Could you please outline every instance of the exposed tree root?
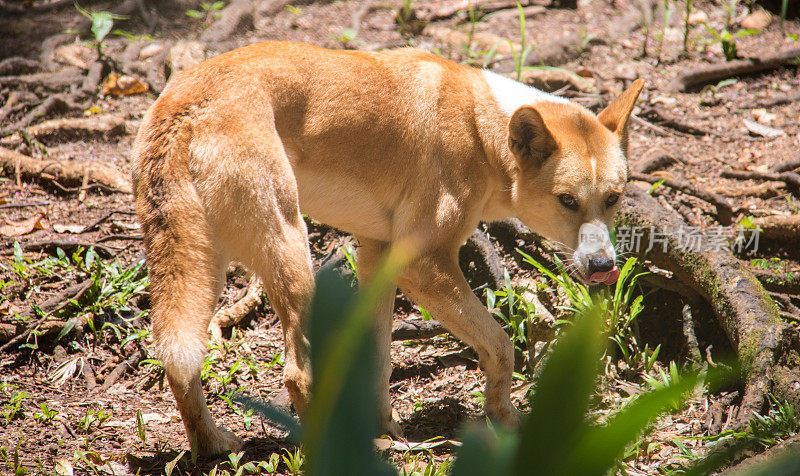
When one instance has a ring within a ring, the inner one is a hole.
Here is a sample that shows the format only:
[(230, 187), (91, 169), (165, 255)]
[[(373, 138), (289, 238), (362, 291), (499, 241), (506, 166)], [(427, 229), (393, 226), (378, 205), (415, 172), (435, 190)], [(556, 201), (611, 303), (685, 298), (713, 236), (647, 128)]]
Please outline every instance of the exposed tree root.
[(773, 292), (783, 293), (796, 295), (800, 295), (800, 274), (795, 274), (788, 276), (784, 274), (775, 273), (767, 270), (754, 269), (753, 273), (766, 290)]
[(667, 246), (655, 246), (648, 252), (639, 251), (640, 256), (651, 261), (658, 267), (672, 271), (675, 277), (692, 288), (711, 304), (718, 324), (736, 350), (745, 384), (742, 402), (736, 417), (735, 426), (740, 427), (746, 424), (755, 412), (762, 411), (766, 403), (766, 393), (771, 392), (780, 398), (800, 402), (799, 379), (796, 363), (800, 358), (797, 347), (790, 343), (791, 329), (780, 319), (777, 307), (758, 281), (748, 269), (727, 251), (716, 250), (702, 242), (699, 251), (682, 247), (674, 231), (687, 225), (681, 217), (661, 206), (655, 199), (636, 187), (629, 187), (618, 221), (620, 225), (641, 227), (643, 243), (647, 243), (653, 234)]
[(715, 135), (709, 131), (686, 123), (675, 117), (671, 117), (664, 111), (658, 108), (651, 107), (644, 110), (638, 115), (647, 119), (660, 126), (668, 128), (683, 134), (687, 134), (693, 136), (698, 136)]
[[(28, 127), (24, 131), (27, 136), (43, 141), (52, 140), (72, 140), (88, 138), (109, 140), (125, 132), (125, 122), (123, 117), (115, 115), (98, 115), (89, 117), (76, 117), (53, 119)], [(19, 133), (0, 139), (3, 145), (11, 146), (20, 144), (24, 141)], [(14, 127), (14, 129), (23, 129), (23, 127)]]
[(126, 359), (120, 363), (106, 376), (102, 385), (98, 390), (98, 392), (105, 392), (111, 387), (130, 369), (135, 369), (144, 358), (145, 354), (141, 349), (134, 352)]
[[(443, 6), (437, 2), (414, 2), (411, 13), (413, 19), (418, 21), (431, 22), (445, 20), (452, 18), (460, 14), (464, 15), (467, 9), (467, 1), (462, 2), (445, 2)], [(486, 0), (473, 2), (474, 7), (476, 11), (480, 11), (483, 15), (506, 9), (516, 9), (516, 5), (518, 4), (524, 7), (537, 5), (540, 6), (549, 6), (556, 2), (549, 0), (523, 0), (518, 2), (514, 0)]]
[(229, 327), (237, 324), (243, 319), (262, 302), (263, 286), (260, 279), (253, 277), (244, 296), (232, 305), (216, 312), (209, 324), (208, 330), (214, 340), (219, 341), (222, 339), (222, 327)]
[(489, 239), (485, 232), (478, 228), (473, 233), (467, 240), (466, 245), (474, 250), (481, 258), (492, 280), (489, 284), (495, 289), (500, 289), (503, 285), (504, 277), (504, 265), (495, 247)]
[(775, 215), (764, 217), (760, 217), (753, 220), (753, 224), (762, 229), (762, 236), (767, 239), (789, 243), (796, 245), (799, 237), (800, 239), (800, 215)]
[(715, 64), (700, 68), (693, 68), (682, 73), (667, 86), (667, 90), (675, 92), (684, 92), (709, 83), (715, 83), (727, 78), (762, 72), (778, 68), (791, 63), (800, 57), (800, 48), (795, 48), (764, 57), (738, 60)]
[(393, 325), (391, 336), (393, 341), (411, 340), (420, 339), (426, 339), (447, 333), (448, 331), (442, 324), (435, 320), (426, 321), (417, 319), (405, 319), (407, 320), (396, 321)]
[(648, 174), (658, 170), (661, 170), (680, 161), (673, 156), (661, 154), (662, 155), (655, 155), (647, 159), (642, 160), (636, 163), (633, 168), (637, 172), (643, 174)]
[(84, 77), (82, 71), (75, 67), (67, 67), (60, 71), (49, 73), (39, 73), (4, 76), (0, 76), (0, 86), (15, 88), (24, 87), (30, 89), (36, 87), (44, 88), (46, 90), (59, 92), (64, 90), (68, 90), (71, 86), (79, 86), (83, 81)]
[(82, 105), (74, 103), (68, 95), (62, 94), (57, 94), (47, 98), (46, 100), (34, 108), (21, 119), (14, 124), (6, 128), (0, 129), (0, 136), (5, 136), (26, 127), (36, 120), (47, 116), (57, 112), (70, 112), (83, 109)]
[[(66, 323), (50, 322), (45, 322), (53, 312), (60, 310), (74, 300), (78, 300), (91, 286), (93, 282), (91, 277), (79, 283), (68, 287), (55, 296), (42, 303), (38, 307), (46, 314), (31, 324), (27, 325), (23, 323), (17, 324), (0, 324), (0, 341), (5, 343), (0, 348), (1, 353), (23, 340), (33, 331), (37, 329), (45, 334), (52, 333), (65, 327)], [(31, 309), (20, 314), (21, 318), (30, 318), (35, 315), (35, 311)]]
[(52, 160), (42, 160), (33, 158), (2, 147), (0, 147), (0, 164), (6, 173), (25, 176), (40, 180), (46, 180), (71, 184), (83, 184), (94, 181), (112, 191), (132, 194), (132, 186), (129, 178), (118, 170), (108, 165), (95, 162), (76, 162)]
[(39, 62), (21, 57), (11, 57), (0, 61), (0, 76), (17, 75), (34, 73), (40, 70), (41, 66)]
[[(125, 133), (125, 121), (123, 116), (109, 114), (86, 117), (65, 118), (49, 120), (27, 128), (25, 132), (28, 136), (43, 141), (89, 139), (99, 139), (108, 140)], [(15, 145), (22, 142), (22, 137), (18, 135), (13, 135), (0, 140), (3, 145)]]
[(26, 242), (21, 244), (23, 250), (30, 251), (42, 251), (50, 254), (55, 255), (59, 248), (68, 253), (72, 253), (77, 251), (81, 248), (87, 249), (93, 246), (98, 255), (104, 258), (113, 258), (117, 253), (109, 247), (92, 242), (67, 240), (42, 240), (44, 241)]
[(780, 181), (784, 182), (792, 193), (800, 198), (800, 174), (793, 172), (788, 170), (779, 172), (777, 171), (764, 172), (758, 171), (743, 171), (725, 170), (721, 172), (721, 176), (727, 178), (733, 178), (743, 180), (761, 180)]
[(631, 172), (630, 177), (635, 180), (645, 181), (652, 184), (663, 180), (664, 185), (700, 199), (713, 205), (716, 209), (716, 216), (719, 222), (723, 225), (730, 225), (733, 221), (734, 211), (732, 206), (726, 198), (718, 194), (694, 187), (693, 185), (675, 179), (659, 177), (635, 172)]
[(204, 42), (220, 42), (228, 39), (234, 34), (252, 28), (253, 18), (253, 10), (254, 6), (252, 0), (234, 0), (223, 9), (221, 17), (216, 21), (200, 35), (200, 40)]

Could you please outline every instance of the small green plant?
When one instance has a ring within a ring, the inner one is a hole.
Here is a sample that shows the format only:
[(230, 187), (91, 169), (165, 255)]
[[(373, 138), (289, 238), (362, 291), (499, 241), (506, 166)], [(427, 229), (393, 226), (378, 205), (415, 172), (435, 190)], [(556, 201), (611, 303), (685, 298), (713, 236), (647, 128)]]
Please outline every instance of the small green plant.
[(257, 464), (258, 469), (264, 471), (262, 472), (271, 473), (276, 472), (280, 463), (280, 455), (276, 453), (272, 453), (267, 461), (262, 461)]
[(527, 44), (526, 39), (526, 19), (523, 7), (518, 1), (516, 5), (519, 13), (520, 33), (520, 49), (518, 53), (510, 39), (506, 40), (509, 44), (515, 69), (516, 79), (517, 81), (521, 80), (521, 74), (527, 58), (533, 48), (533, 44)]
[(342, 45), (346, 45), (357, 40), (357, 31), (352, 28), (344, 28), (337, 34), (331, 36), (334, 40), (338, 42)]
[(651, 195), (663, 185), (666, 179), (660, 179), (652, 184), (650, 188), (649, 188), (647, 192), (650, 196)]
[(190, 9), (185, 11), (186, 15), (193, 18), (202, 20), (203, 25), (207, 25), (211, 23), (216, 19), (220, 17), (220, 12), (227, 4), (223, 1), (219, 0), (214, 2), (208, 1), (204, 1), (200, 3), (200, 9)]
[(412, 0), (403, 0), (402, 6), (395, 11), (395, 17), (398, 24), (400, 28), (401, 35), (405, 36), (409, 34), (411, 30), (411, 24), (413, 12), (411, 5), (412, 5)]
[(650, 349), (648, 344), (643, 347), (639, 344), (635, 324), (635, 320), (642, 310), (644, 296), (636, 292), (638, 277), (648, 273), (637, 269), (637, 258), (629, 258), (620, 269), (618, 279), (613, 288), (602, 286), (592, 291), (584, 285), (575, 281), (564, 267), (560, 260), (556, 258), (558, 274), (551, 271), (530, 256), (518, 249), (524, 261), (532, 265), (542, 274), (564, 290), (571, 303), (571, 311), (575, 314), (579, 314), (592, 307), (598, 307), (606, 322), (606, 331), (630, 370), (634, 371), (643, 370), (648, 371), (653, 367), (661, 347)]
[(671, 18), (673, 9), (672, 6), (672, 2), (669, 0), (665, 0), (662, 2), (663, 8), (663, 14), (662, 18), (661, 27), (657, 34), (658, 42), (656, 57), (657, 64), (661, 63), (663, 47), (664, 42), (666, 34), (667, 27)]
[(737, 224), (741, 228), (749, 230), (754, 230), (760, 232), (764, 231), (755, 223), (755, 218), (751, 214), (740, 219)]
[(305, 462), (305, 457), (300, 447), (298, 447), (292, 452), (287, 449), (283, 450), (287, 453), (281, 457), (290, 473), (296, 475), (300, 474)]
[(2, 415), (7, 424), (16, 419), (22, 417), (24, 413), (23, 408), (23, 404), (25, 400), (31, 397), (30, 393), (26, 391), (13, 391), (7, 402), (3, 404)]
[(102, 50), (103, 43), (106, 37), (112, 29), (114, 24), (114, 20), (122, 20), (130, 18), (124, 15), (120, 15), (105, 11), (88, 11), (84, 9), (75, 1), (75, 7), (77, 11), (91, 21), (91, 31), (94, 37), (95, 45), (99, 58), (104, 58)]
[(143, 444), (146, 444), (147, 437), (146, 436), (146, 427), (140, 410), (137, 410), (136, 417), (137, 431), (137, 435)]
[(683, 50), (684, 54), (688, 54), (688, 47), (690, 27), (690, 17), (693, 11), (693, 4), (692, 0), (684, 0), (685, 5), (684, 16), (683, 46)]
[(78, 429), (85, 434), (89, 434), (98, 429), (111, 417), (111, 414), (102, 409), (97, 410), (95, 411), (87, 409), (85, 414), (81, 418), (78, 423)]
[(46, 402), (42, 402), (40, 405), (41, 412), (35, 413), (34, 416), (35, 419), (40, 420), (44, 422), (51, 422), (55, 420), (59, 412), (55, 410), (49, 408)]
[(703, 24), (707, 30), (712, 36), (714, 40), (720, 43), (722, 49), (723, 55), (728, 62), (738, 58), (738, 50), (736, 42), (737, 38), (747, 36), (758, 33), (758, 30), (750, 29), (741, 29), (732, 34), (726, 27), (719, 31), (705, 23)]
[(19, 449), (22, 442), (20, 439), (17, 444), (14, 450), (13, 455), (9, 456), (7, 448), (4, 446), (0, 446), (0, 457), (4, 462), (7, 469), (9, 469), (14, 476), (24, 476), (29, 474), (28, 470), (23, 466), (20, 460)]

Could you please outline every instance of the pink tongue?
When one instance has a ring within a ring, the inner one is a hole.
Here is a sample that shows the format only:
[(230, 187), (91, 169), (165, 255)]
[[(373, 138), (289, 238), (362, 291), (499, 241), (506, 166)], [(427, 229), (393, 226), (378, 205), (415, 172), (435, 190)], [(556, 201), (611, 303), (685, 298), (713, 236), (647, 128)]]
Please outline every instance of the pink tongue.
[(604, 272), (596, 272), (591, 275), (589, 279), (590, 283), (597, 283), (601, 282), (605, 284), (610, 285), (615, 284), (619, 276), (619, 270), (615, 265), (612, 270)]

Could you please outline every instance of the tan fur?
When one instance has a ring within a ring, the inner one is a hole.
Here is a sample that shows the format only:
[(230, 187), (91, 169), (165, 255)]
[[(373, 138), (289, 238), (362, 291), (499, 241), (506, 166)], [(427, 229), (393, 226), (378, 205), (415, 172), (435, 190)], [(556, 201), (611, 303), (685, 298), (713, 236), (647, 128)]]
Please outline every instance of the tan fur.
[[(600, 206), (608, 192), (622, 192), (628, 175), (623, 149), (627, 141), (627, 118), (642, 84), (638, 82), (598, 118), (578, 105), (541, 102), (510, 120), (500, 109), (481, 71), (412, 49), (375, 53), (327, 50), (293, 43), (269, 42), (233, 50), (176, 75), (146, 115), (134, 147), (137, 210), (143, 227), (150, 269), (155, 340), (193, 448), (205, 455), (237, 449), (242, 441), (214, 425), (204, 401), (198, 373), (206, 350), (206, 331), (231, 259), (243, 262), (261, 277), (270, 301), (282, 323), (285, 339), (285, 381), (295, 407), (302, 416), (308, 400), (310, 369), (303, 320), (313, 288), (312, 267), (301, 210), (320, 221), (353, 234), (360, 241), (359, 262), (362, 279), (368, 279), (381, 253), (396, 240), (413, 237), (425, 244), (421, 255), (397, 281), (400, 288), (478, 352), (487, 380), (487, 415), (511, 425), (519, 418), (509, 398), (514, 353), (508, 337), (469, 288), (458, 267), (457, 250), (479, 221), (517, 216), (535, 230), (575, 249), (579, 224), (594, 220), (609, 224), (615, 209)], [(393, 293), (387, 293), (377, 308), (377, 338), (381, 349), (379, 398), (383, 428), (396, 431), (389, 398), (391, 308)], [(563, 209), (557, 198), (559, 193), (573, 194), (583, 205), (579, 213)]]

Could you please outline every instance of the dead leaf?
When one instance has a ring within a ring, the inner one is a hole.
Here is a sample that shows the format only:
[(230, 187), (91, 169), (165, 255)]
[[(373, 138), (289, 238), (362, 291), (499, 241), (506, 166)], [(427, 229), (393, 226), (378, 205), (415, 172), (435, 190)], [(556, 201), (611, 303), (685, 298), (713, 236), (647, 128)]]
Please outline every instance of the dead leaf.
[(778, 117), (777, 114), (768, 112), (766, 109), (759, 108), (761, 109), (756, 109), (752, 110), (753, 117), (757, 120), (756, 121), (762, 124), (768, 125), (776, 121)]
[(697, 25), (707, 23), (709, 19), (707, 14), (701, 10), (695, 10), (690, 13), (688, 20), (689, 25)]
[(65, 458), (62, 458), (55, 461), (55, 471), (57, 475), (62, 476), (71, 476), (75, 473), (71, 461)]
[(0, 235), (8, 236), (11, 237), (24, 235), (38, 229), (47, 229), (50, 227), (47, 220), (42, 213), (38, 213), (26, 219), (16, 222), (6, 220), (6, 225), (0, 226)]
[(143, 60), (147, 59), (159, 54), (166, 49), (166, 44), (155, 42), (157, 43), (151, 43), (141, 49), (139, 55), (139, 59)]
[(761, 30), (767, 27), (772, 21), (772, 16), (769, 12), (759, 9), (747, 15), (742, 21), (740, 25), (743, 29)]
[(785, 131), (760, 124), (756, 122), (750, 121), (744, 118), (743, 121), (745, 126), (751, 134), (768, 138), (772, 139), (786, 135)]
[(89, 69), (90, 65), (98, 58), (97, 52), (93, 49), (81, 43), (76, 42), (58, 47), (54, 52), (55, 60), (60, 63), (75, 66), (85, 70)]
[(110, 73), (103, 82), (102, 87), (102, 94), (115, 96), (141, 94), (148, 90), (148, 85), (138, 78), (133, 76), (124, 75), (120, 75), (116, 73)]
[(82, 233), (86, 226), (79, 224), (53, 224), (53, 230), (57, 233), (70, 233), (77, 234)]
[(10, 316), (24, 312), (22, 310), (22, 309), (16, 306), (9, 301), (5, 300), (0, 306), (0, 315), (6, 315)]

